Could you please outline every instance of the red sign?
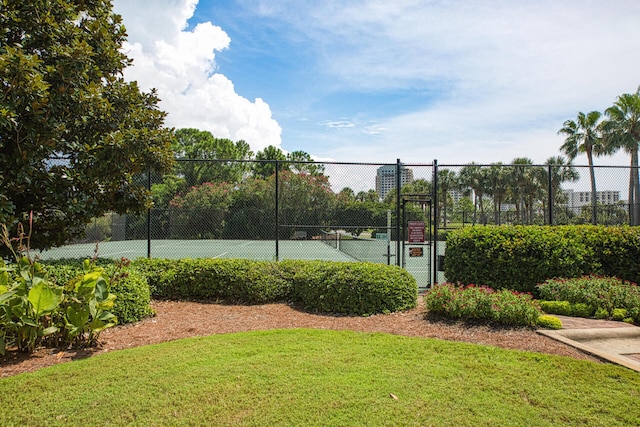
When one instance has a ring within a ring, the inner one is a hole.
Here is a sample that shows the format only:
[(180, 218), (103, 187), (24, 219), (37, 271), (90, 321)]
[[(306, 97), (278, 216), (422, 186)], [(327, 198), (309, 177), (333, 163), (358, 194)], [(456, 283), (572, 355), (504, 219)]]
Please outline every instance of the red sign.
[(409, 231), (408, 236), (408, 241), (411, 243), (420, 243), (425, 241), (425, 223), (421, 221), (408, 221), (408, 228)]

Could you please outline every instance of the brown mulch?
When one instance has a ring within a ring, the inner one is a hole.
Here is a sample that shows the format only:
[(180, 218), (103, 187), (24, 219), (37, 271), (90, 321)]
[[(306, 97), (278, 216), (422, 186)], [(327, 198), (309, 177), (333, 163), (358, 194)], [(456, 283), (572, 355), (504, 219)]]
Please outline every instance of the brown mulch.
[(151, 304), (157, 315), (134, 324), (120, 326), (104, 331), (100, 336), (100, 346), (82, 350), (48, 349), (42, 348), (30, 355), (12, 352), (0, 360), (0, 378), (27, 372), (31, 372), (44, 367), (107, 352), (189, 337), (257, 330), (292, 328), (308, 328), (370, 332), (383, 332), (413, 337), (426, 337), (454, 341), (460, 341), (572, 357), (578, 359), (600, 361), (578, 350), (528, 329), (494, 328), (487, 326), (445, 322), (425, 319), (424, 307), (420, 298), (418, 307), (409, 311), (365, 317), (331, 316), (307, 313), (285, 304), (271, 304), (251, 306), (227, 305), (192, 302), (164, 301), (155, 301)]

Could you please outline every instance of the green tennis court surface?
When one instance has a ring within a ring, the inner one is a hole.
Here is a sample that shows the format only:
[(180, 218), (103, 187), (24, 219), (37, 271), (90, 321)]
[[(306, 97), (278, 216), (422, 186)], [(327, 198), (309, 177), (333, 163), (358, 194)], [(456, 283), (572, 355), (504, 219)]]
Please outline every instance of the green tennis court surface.
[[(235, 258), (271, 261), (276, 260), (276, 241), (235, 240), (152, 240), (151, 245), (151, 257), (172, 259), (191, 258)], [(368, 261), (386, 263), (386, 244), (365, 242), (359, 244), (354, 241), (347, 244), (359, 246), (351, 250), (353, 257), (319, 240), (280, 240), (278, 258), (282, 260), (292, 259), (305, 260), (343, 261), (347, 262)], [(148, 256), (148, 244), (146, 240), (102, 241), (98, 246), (98, 257), (117, 259), (124, 258), (133, 259)], [(92, 258), (96, 247), (95, 243), (84, 243), (64, 246), (33, 254), (44, 260), (68, 258)], [(431, 272), (431, 258), (426, 252), (424, 257), (414, 258), (406, 254), (405, 267), (416, 279), (421, 289), (428, 285)], [(391, 242), (392, 255), (395, 251), (395, 242)], [(396, 264), (395, 255), (391, 256), (391, 264)], [(445, 248), (441, 245), (438, 252), (443, 252)]]
[[(151, 245), (151, 257), (175, 259), (186, 258), (239, 258), (259, 260), (276, 260), (276, 241), (230, 240), (152, 240)], [(281, 240), (279, 244), (279, 259), (314, 259), (336, 261), (354, 261), (351, 257), (328, 246), (319, 241), (295, 241)], [(128, 240), (126, 241), (113, 241), (101, 242), (98, 246), (99, 257), (117, 259), (123, 257), (133, 259), (140, 257), (148, 257), (148, 244), (146, 240)], [(40, 252), (40, 259), (81, 258), (93, 256), (96, 244), (73, 244)]]

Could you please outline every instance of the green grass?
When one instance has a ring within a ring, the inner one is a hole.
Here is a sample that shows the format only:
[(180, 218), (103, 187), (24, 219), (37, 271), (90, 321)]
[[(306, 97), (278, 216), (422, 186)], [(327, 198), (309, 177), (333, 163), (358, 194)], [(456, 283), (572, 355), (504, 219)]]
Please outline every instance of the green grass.
[(252, 332), (189, 339), (109, 353), (0, 380), (0, 417), (2, 426), (35, 425), (67, 426), (72, 425), (146, 426), (150, 425), (343, 426), (363, 425), (380, 426), (418, 425), (459, 426), (557, 425), (624, 426), (640, 424), (640, 374), (621, 367), (566, 358), (469, 344), (382, 334), (299, 329)]

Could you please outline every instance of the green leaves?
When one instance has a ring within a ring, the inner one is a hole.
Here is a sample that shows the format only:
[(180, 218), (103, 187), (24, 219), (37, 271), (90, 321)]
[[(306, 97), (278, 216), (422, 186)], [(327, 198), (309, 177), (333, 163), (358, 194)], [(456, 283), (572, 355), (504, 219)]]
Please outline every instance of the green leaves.
[(117, 317), (108, 310), (113, 309), (116, 296), (110, 292), (110, 284), (102, 269), (96, 268), (87, 261), (84, 265), (84, 274), (66, 287), (56, 285), (47, 279), (41, 265), (21, 255), (15, 268), (3, 267), (0, 271), (0, 354), (4, 354), (7, 346), (14, 345), (20, 350), (33, 351), (37, 345), (49, 343), (55, 345), (60, 343), (84, 345), (94, 343), (102, 330), (117, 324)]
[(37, 319), (46, 314), (53, 312), (60, 304), (62, 300), (62, 288), (55, 288), (43, 281), (41, 281), (30, 289), (28, 293), (28, 299), (31, 304), (34, 313), (34, 317)]
[[(125, 82), (121, 74), (130, 61), (121, 50), (126, 35), (119, 16), (113, 14), (111, 2), (104, 0), (85, 2), (65, 2), (54, 0), (33, 0), (27, 8), (19, 2), (4, 2), (0, 14), (0, 81), (8, 83), (0, 95), (0, 139), (3, 151), (0, 161), (3, 193), (0, 197), (0, 222), (11, 226), (22, 220), (30, 210), (34, 210), (34, 229), (41, 231), (34, 235), (31, 244), (35, 250), (58, 245), (82, 233), (84, 224), (107, 211), (123, 212), (145, 210), (148, 198), (144, 183), (134, 178), (141, 173), (169, 170), (174, 160), (170, 149), (171, 131), (162, 127), (165, 114), (156, 107), (159, 101), (154, 91), (142, 93), (136, 83)], [(53, 156), (64, 158), (54, 162)]]

